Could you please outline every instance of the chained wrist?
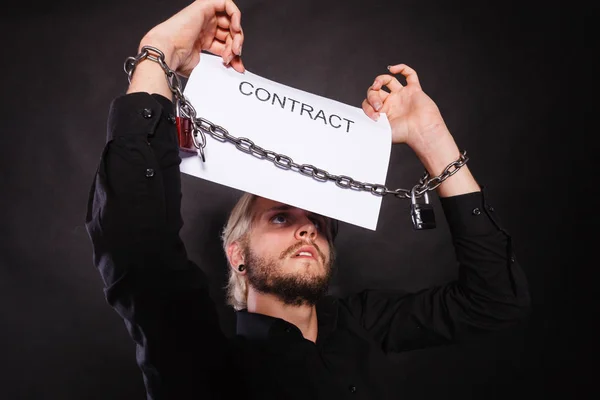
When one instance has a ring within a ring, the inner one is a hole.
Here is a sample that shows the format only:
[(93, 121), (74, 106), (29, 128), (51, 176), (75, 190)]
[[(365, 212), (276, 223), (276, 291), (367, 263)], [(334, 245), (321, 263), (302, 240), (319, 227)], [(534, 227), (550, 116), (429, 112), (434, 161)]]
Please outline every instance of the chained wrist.
[(440, 175), (448, 165), (459, 158), (461, 153), (453, 138), (449, 135), (448, 137), (438, 143), (427, 152), (421, 151), (416, 151), (417, 156), (427, 172), (432, 176)]
[(171, 100), (173, 100), (171, 91), (165, 79), (164, 74), (161, 68), (157, 63), (141, 61), (139, 65), (135, 68), (135, 72), (131, 76), (130, 84), (127, 90), (127, 93), (146, 92), (151, 94), (156, 93), (161, 95)]
[[(169, 69), (175, 72), (179, 66), (178, 58), (176, 57), (175, 50), (171, 50), (163, 51), (163, 46), (156, 44), (146, 44), (141, 46), (138, 54), (144, 53), (142, 49), (160, 49), (163, 55), (164, 63)], [(156, 62), (159, 60), (152, 60), (156, 63), (160, 64), (160, 62)], [(149, 41), (144, 43), (150, 43)]]

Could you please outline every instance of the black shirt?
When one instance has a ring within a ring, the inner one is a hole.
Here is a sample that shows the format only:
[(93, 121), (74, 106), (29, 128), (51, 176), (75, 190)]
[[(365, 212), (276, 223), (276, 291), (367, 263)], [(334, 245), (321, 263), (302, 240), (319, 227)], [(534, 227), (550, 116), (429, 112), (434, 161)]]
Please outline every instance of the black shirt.
[(283, 320), (245, 311), (237, 311), (237, 333), (229, 339), (220, 330), (215, 307), (209, 296), (207, 278), (200, 268), (189, 260), (179, 234), (183, 222), (180, 213), (181, 196), (178, 146), (172, 101), (158, 95), (136, 93), (118, 97), (113, 101), (108, 118), (108, 137), (90, 193), (86, 225), (94, 248), (94, 261), (104, 281), (106, 299), (125, 321), (127, 328), (137, 347), (137, 360), (142, 372), (149, 399), (225, 398), (266, 399), (395, 399), (398, 395), (398, 372), (388, 357), (390, 353), (459, 341), (510, 326), (528, 315), (529, 299), (526, 279), (513, 254), (510, 236), (501, 226), (494, 210), (487, 205), (483, 192), (443, 198), (441, 203), (450, 228), (459, 266), (458, 281), (409, 294), (367, 290), (344, 299), (326, 297), (317, 304), (318, 332), (316, 343), (304, 339), (298, 328)]

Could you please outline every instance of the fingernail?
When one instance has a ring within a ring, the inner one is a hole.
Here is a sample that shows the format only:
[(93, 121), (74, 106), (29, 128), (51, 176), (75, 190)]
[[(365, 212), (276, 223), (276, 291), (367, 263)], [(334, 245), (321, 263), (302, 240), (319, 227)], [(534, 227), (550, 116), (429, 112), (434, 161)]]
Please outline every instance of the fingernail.
[(242, 55), (242, 46), (240, 46), (239, 49), (239, 53), (238, 54), (240, 58)]
[(375, 104), (374, 102), (374, 107), (376, 111), (379, 111), (382, 106), (381, 103), (377, 102)]
[(375, 114), (373, 119), (375, 120), (373, 121), (378, 121), (378, 120), (380, 116), (379, 114)]
[(391, 69), (391, 65), (388, 65), (387, 68), (389, 71)]
[(377, 83), (377, 80), (375, 80), (372, 85), (372, 87), (375, 87)]

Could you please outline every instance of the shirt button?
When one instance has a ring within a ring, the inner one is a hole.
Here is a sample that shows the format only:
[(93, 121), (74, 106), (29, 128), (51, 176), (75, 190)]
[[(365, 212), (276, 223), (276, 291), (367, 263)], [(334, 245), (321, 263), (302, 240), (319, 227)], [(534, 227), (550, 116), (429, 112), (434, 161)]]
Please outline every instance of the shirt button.
[(515, 257), (510, 257), (510, 260), (513, 264), (515, 261)]
[(490, 206), (489, 205), (488, 209), (490, 212), (494, 212), (494, 207)]
[(176, 119), (174, 115), (169, 114), (167, 118), (170, 123), (174, 125), (176, 124)]
[(290, 327), (286, 327), (285, 330), (286, 333), (290, 333), (291, 332), (291, 328)]
[(153, 113), (152, 109), (146, 108), (142, 110), (142, 113), (143, 117), (147, 119), (152, 118), (153, 114)]
[(479, 215), (481, 214), (481, 210), (479, 208), (475, 208), (472, 210), (472, 214), (475, 215)]
[(352, 385), (349, 386), (349, 391), (352, 393), (356, 393), (357, 389), (356, 386)]
[(153, 177), (155, 172), (154, 169), (150, 168), (149, 168), (147, 169), (146, 170), (146, 177), (151, 178), (149, 177)]

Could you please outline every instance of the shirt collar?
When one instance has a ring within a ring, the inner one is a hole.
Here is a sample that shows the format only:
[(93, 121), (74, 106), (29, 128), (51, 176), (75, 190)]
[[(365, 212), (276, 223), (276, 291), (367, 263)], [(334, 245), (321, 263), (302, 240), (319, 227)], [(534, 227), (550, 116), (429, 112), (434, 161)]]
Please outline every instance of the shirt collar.
[[(282, 333), (288, 333), (293, 332), (301, 336), (301, 331), (294, 325), (282, 319), (261, 314), (248, 312), (247, 309), (237, 311), (236, 316), (237, 321), (236, 328), (237, 335), (245, 337), (249, 339), (267, 339)], [(318, 333), (317, 342), (322, 341), (329, 336), (335, 328), (337, 321), (337, 305), (335, 299), (329, 296), (325, 296), (316, 304), (318, 323)]]
[(326, 296), (317, 303), (318, 330), (317, 343), (322, 343), (335, 329), (337, 325), (338, 311), (338, 305), (336, 299), (330, 296)]

